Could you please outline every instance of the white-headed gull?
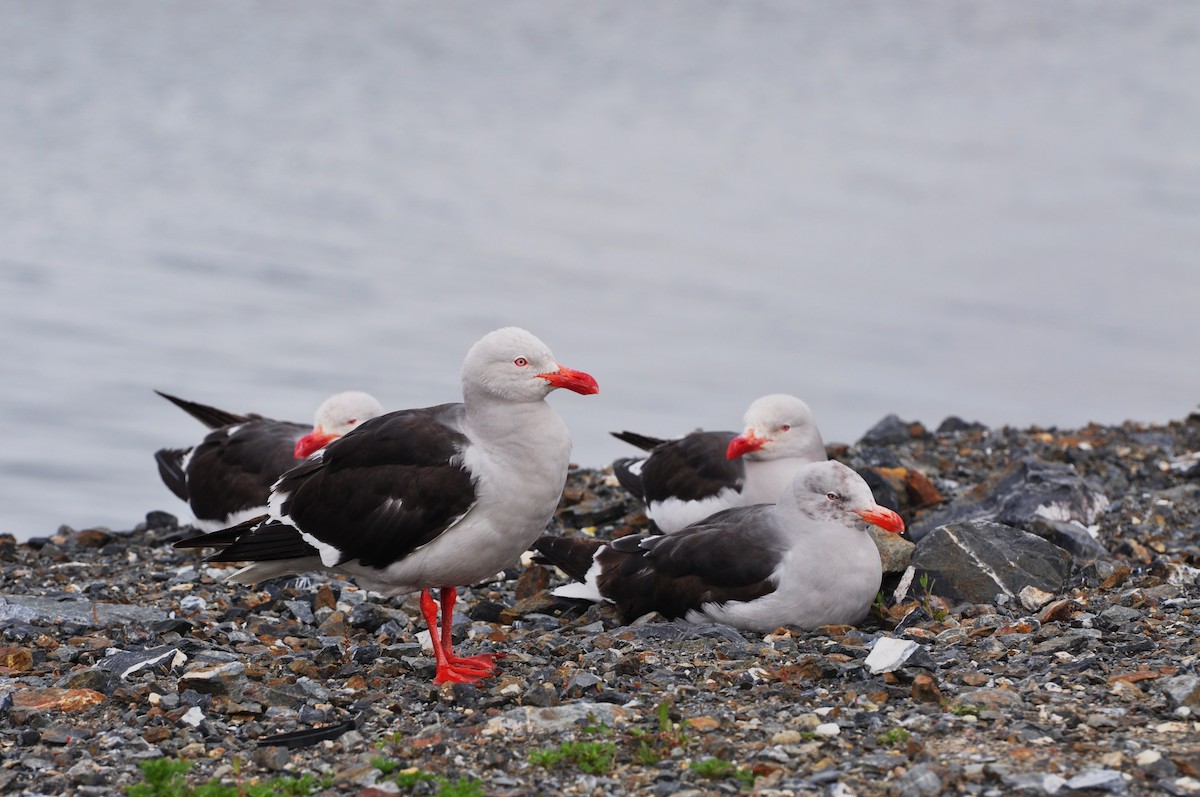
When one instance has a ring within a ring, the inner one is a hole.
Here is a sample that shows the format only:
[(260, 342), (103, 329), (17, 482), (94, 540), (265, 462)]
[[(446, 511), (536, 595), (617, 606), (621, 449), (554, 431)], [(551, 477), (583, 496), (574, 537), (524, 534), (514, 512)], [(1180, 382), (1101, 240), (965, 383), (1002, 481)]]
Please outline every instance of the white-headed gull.
[(724, 509), (762, 503), (774, 503), (802, 465), (827, 459), (823, 442), (807, 403), (787, 394), (772, 394), (755, 400), (745, 412), (743, 432), (694, 432), (676, 440), (662, 440), (629, 432), (613, 433), (616, 437), (651, 452), (644, 458), (623, 458), (612, 463), (619, 483), (645, 503), (647, 516), (665, 533), (672, 533)]
[[(590, 375), (561, 366), (542, 342), (526, 330), (510, 327), (491, 332), (471, 347), (462, 366), (463, 402), (389, 413), (361, 425), (284, 475), (273, 488), (268, 519), (180, 543), (182, 547), (226, 546), (209, 560), (253, 562), (230, 576), (232, 582), (253, 583), (276, 576), (320, 568), (346, 574), (365, 587), (390, 596), (421, 591), (421, 611), (429, 627), (437, 665), (436, 682), (477, 680), (493, 673), (493, 656), (458, 657), (452, 651), (451, 632), (456, 586), (486, 579), (518, 558), (545, 529), (559, 503), (568, 470), (571, 441), (565, 424), (544, 398), (557, 387), (588, 395), (599, 391)], [(442, 633), (438, 634), (438, 607), (429, 590), (440, 589)]]
[(363, 422), (382, 414), (383, 408), (374, 397), (359, 391), (347, 391), (332, 396), (319, 406), (312, 426), (267, 418), (256, 414), (237, 414), (156, 391), (213, 430), (197, 446), (180, 449), (161, 449), (154, 454), (163, 483), (178, 497), (188, 503), (196, 519), (196, 527), (206, 530), (221, 529), (265, 513), (271, 486), (286, 471), (317, 449)]
[(542, 536), (535, 545), (540, 561), (556, 565), (580, 582), (555, 589), (559, 596), (614, 602), (626, 622), (655, 610), (668, 619), (683, 618), (692, 622), (718, 622), (765, 633), (786, 624), (810, 629), (825, 624), (853, 624), (864, 619), (881, 585), (882, 569), (879, 552), (867, 530), (869, 523), (899, 534), (904, 528), (901, 518), (891, 510), (877, 505), (866, 482), (852, 469), (834, 460), (802, 466), (776, 504), (729, 509), (671, 535), (631, 535), (606, 544), (593, 540)]

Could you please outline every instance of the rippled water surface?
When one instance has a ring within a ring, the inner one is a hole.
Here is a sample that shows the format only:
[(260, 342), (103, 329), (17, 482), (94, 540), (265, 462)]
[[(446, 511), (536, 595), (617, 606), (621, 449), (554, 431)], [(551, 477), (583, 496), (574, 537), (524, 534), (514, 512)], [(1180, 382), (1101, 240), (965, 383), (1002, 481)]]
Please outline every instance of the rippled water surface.
[(558, 4), (0, 2), (0, 160), (0, 533), (48, 534), (60, 523), (128, 528), (152, 508), (187, 513), (157, 480), (152, 451), (199, 441), (201, 427), (152, 393), (154, 387), (234, 410), (307, 421), (322, 398), (345, 387), (369, 390), (394, 409), (455, 400), (461, 355), (490, 328), (522, 324), (546, 340), (563, 362), (597, 376), (601, 395), (551, 397), (572, 428), (579, 463), (601, 466), (625, 450), (608, 429), (670, 434), (696, 427), (735, 428), (747, 403), (764, 392), (793, 392), (811, 403), (827, 440), (852, 441), (889, 411), (934, 425), (950, 413), (1000, 426), (1179, 419), (1200, 402), (1200, 99), (1200, 10), (1192, 3), (1028, 2), (995, 4), (834, 2)]

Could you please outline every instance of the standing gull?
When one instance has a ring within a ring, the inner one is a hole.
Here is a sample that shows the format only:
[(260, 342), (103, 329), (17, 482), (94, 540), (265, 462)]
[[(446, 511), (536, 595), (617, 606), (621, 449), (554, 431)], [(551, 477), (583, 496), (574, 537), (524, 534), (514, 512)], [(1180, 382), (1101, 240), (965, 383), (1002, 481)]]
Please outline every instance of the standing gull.
[[(277, 576), (321, 568), (348, 575), (363, 586), (389, 596), (421, 591), (421, 610), (429, 629), (437, 663), (436, 682), (471, 682), (490, 675), (495, 667), (492, 655), (461, 657), (453, 653), (451, 635), (456, 586), (484, 580), (518, 558), (542, 533), (558, 505), (567, 475), (571, 442), (566, 425), (544, 399), (556, 387), (584, 394), (598, 393), (597, 382), (588, 374), (559, 365), (545, 344), (526, 330), (510, 327), (490, 332), (470, 348), (462, 367), (463, 402), (384, 414), (332, 443), (283, 476), (273, 488), (267, 518), (180, 543), (179, 547), (224, 547), (210, 561), (252, 562), (229, 576), (232, 582), (254, 583)], [(440, 589), (441, 622), (438, 634), (438, 607), (430, 591)]]
[(647, 516), (665, 533), (672, 533), (724, 509), (762, 503), (774, 503), (802, 465), (827, 459), (824, 445), (807, 403), (787, 394), (771, 394), (755, 400), (745, 412), (743, 433), (697, 431), (675, 440), (663, 440), (629, 432), (613, 433), (616, 437), (651, 452), (644, 458), (621, 458), (612, 464), (619, 483), (645, 503)]

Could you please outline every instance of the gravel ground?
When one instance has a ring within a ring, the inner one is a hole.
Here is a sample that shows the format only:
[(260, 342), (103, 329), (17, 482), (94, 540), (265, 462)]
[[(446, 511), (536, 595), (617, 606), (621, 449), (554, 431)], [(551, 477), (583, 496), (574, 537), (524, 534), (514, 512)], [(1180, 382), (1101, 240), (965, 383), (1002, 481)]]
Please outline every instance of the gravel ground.
[[(247, 790), (276, 777), (329, 794), (819, 794), (823, 795), (1200, 794), (1200, 717), (1198, 541), (1200, 537), (1200, 415), (1176, 423), (1077, 429), (990, 429), (949, 418), (937, 431), (888, 418), (854, 446), (831, 446), (833, 455), (856, 466), (873, 465), (894, 485), (910, 526), (981, 499), (1014, 463), (1030, 459), (1070, 468), (1108, 499), (1093, 524), (1100, 555), (1075, 556), (1063, 588), (1038, 600), (952, 601), (938, 596), (936, 584), (914, 584), (899, 603), (889, 595), (862, 626), (750, 633), (723, 626), (686, 626), (649, 617), (621, 627), (611, 609), (554, 599), (547, 591), (561, 576), (537, 565), (517, 564), (495, 581), (461, 590), (460, 649), (504, 651), (497, 676), (474, 685), (433, 686), (433, 662), (422, 646), (415, 598), (384, 600), (325, 576), (271, 582), (256, 590), (224, 584), (221, 571), (168, 544), (195, 532), (159, 511), (130, 531), (62, 529), (52, 537), (21, 543), (0, 536), (0, 794), (112, 794), (144, 781), (140, 763), (164, 758), (192, 762), (183, 780), (193, 788), (214, 779)], [(578, 469), (571, 476), (552, 532), (607, 537), (643, 530), (646, 520), (605, 471)], [(262, 739), (304, 728), (325, 728), (328, 738), (291, 748)], [(268, 793), (290, 793), (277, 780)]]

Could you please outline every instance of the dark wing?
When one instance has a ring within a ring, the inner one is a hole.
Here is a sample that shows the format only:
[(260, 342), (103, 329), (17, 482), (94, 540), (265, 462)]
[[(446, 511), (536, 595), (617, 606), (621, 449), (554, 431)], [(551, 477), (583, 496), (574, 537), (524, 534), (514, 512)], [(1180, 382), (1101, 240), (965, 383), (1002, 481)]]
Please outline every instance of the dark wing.
[(179, 498), (185, 502), (189, 500), (187, 477), (183, 467), (183, 459), (193, 449), (186, 448), (182, 449), (159, 449), (154, 455), (160, 476), (165, 485)]
[(728, 460), (725, 454), (729, 443), (736, 435), (732, 432), (697, 432), (655, 448), (641, 469), (641, 482), (644, 498), (647, 503), (662, 501), (669, 498), (687, 501), (700, 500), (716, 494), (725, 489), (741, 490), (744, 480), (744, 465), (741, 459)]
[(609, 432), (612, 436), (645, 451), (650, 451), (659, 446), (671, 441), (668, 440), (649, 436), (634, 432), (626, 431), (620, 432)]
[(269, 520), (268, 515), (259, 515), (232, 527), (198, 535), (177, 541), (172, 546), (179, 549), (211, 547), (224, 549), (232, 545), (242, 536), (250, 532), (260, 525)]
[(651, 611), (657, 611), (668, 618), (680, 617), (708, 602), (748, 601), (773, 592), (777, 587), (770, 578), (786, 550), (785, 539), (773, 530), (774, 507), (760, 505), (726, 510), (672, 535), (625, 537), (615, 541), (597, 556), (602, 571), (597, 583), (602, 594), (615, 602), (627, 621)]
[(310, 431), (310, 427), (282, 421), (259, 419), (211, 432), (194, 449), (187, 468), (188, 491), (193, 512), (198, 518), (220, 520), (237, 511), (266, 505), (271, 487), (281, 475), (296, 465), (294, 450), (296, 440)]
[[(205, 560), (216, 562), (230, 562), (286, 560), (318, 556), (318, 551), (306, 542), (294, 526), (261, 517), (235, 527), (211, 533), (203, 537), (185, 541), (193, 544), (187, 547), (222, 547), (220, 551)], [(245, 532), (237, 533), (245, 527), (249, 527)], [(177, 542), (176, 547), (186, 547)]]
[[(246, 553), (273, 555), (284, 546), (284, 529), (293, 527), (296, 541), (300, 531), (340, 551), (339, 562), (358, 560), (362, 565), (383, 568), (441, 535), (470, 509), (477, 499), (471, 475), (461, 463), (461, 453), (470, 443), (458, 429), (459, 404), (389, 413), (366, 422), (326, 447), (320, 456), (307, 460), (282, 476), (274, 492), (281, 497), (280, 518), (291, 526), (271, 522), (242, 537), (220, 555), (224, 561), (247, 561)], [(254, 548), (255, 536), (275, 534), (263, 551)]]
[(210, 406), (187, 400), (156, 390), (157, 394), (171, 402), (211, 429), (242, 423), (261, 416), (251, 415), (240, 415)]

